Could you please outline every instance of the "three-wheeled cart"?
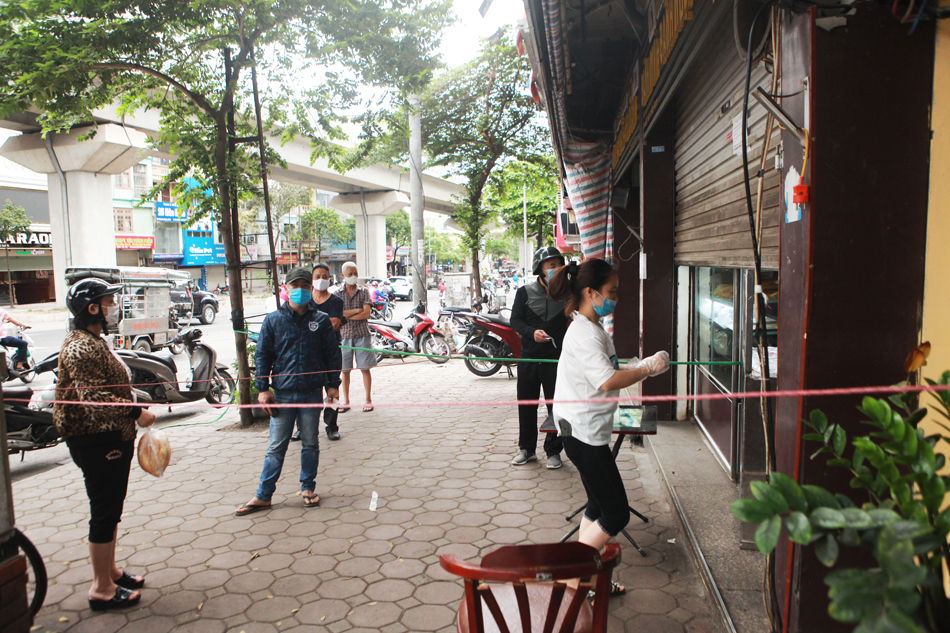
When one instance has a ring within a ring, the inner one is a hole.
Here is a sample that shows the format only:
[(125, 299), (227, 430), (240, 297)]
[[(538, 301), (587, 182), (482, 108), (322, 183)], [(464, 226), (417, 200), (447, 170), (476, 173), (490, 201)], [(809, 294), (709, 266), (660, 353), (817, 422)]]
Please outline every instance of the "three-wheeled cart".
[(181, 331), (178, 322), (180, 316), (171, 296), (171, 290), (178, 282), (190, 280), (190, 275), (185, 272), (161, 268), (116, 266), (118, 267), (73, 267), (66, 270), (65, 277), (68, 287), (83, 279), (93, 277), (101, 279), (111, 284), (123, 284), (124, 288), (115, 300), (122, 309), (122, 317), (115, 333), (110, 332), (114, 349), (132, 349), (149, 352), (168, 347), (172, 348), (173, 354), (182, 351), (171, 344), (172, 339)]

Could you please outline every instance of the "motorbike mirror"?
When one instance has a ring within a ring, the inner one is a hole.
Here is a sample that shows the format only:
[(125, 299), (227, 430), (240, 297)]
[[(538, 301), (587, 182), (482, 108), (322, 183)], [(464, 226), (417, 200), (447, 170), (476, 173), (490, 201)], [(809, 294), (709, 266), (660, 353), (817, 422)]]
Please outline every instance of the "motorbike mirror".
[(35, 366), (34, 370), (37, 374), (55, 370), (58, 366), (58, 353), (46, 358)]

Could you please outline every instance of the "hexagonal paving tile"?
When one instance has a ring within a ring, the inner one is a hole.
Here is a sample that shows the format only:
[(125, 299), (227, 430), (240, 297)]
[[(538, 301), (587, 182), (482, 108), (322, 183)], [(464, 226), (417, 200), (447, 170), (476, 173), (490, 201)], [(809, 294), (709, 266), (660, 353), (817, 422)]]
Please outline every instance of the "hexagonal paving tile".
[[(293, 468), (286, 469), (271, 510), (248, 518), (233, 517), (233, 509), (248, 499), (258, 479), (267, 437), (267, 422), (249, 430), (220, 430), (238, 421), (233, 411), (215, 425), (176, 427), (174, 461), (160, 481), (133, 468), (116, 557), (134, 573), (149, 573), (142, 604), (126, 613), (91, 614), (85, 598), (91, 573), (86, 556), (88, 508), (80, 472), (71, 462), (13, 483), (19, 519), (46, 559), (51, 581), (47, 603), (36, 622), (49, 631), (112, 633), (117, 630), (201, 633), (296, 631), (306, 633), (450, 631), (463, 592), (461, 581), (440, 567), (438, 554), (454, 554), (469, 562), (505, 543), (556, 542), (572, 525), (563, 516), (585, 501), (584, 489), (572, 464), (553, 472), (540, 467), (513, 468), (508, 463), (516, 448), (517, 416), (515, 408), (426, 408), (405, 412), (380, 408), (372, 413), (341, 416), (343, 441), (323, 443), (318, 484), (323, 500), (320, 510), (305, 509), (294, 492), (298, 486)], [(638, 472), (634, 454), (624, 451), (618, 460), (632, 503), (652, 519), (648, 524), (631, 523), (629, 530), (649, 554), (641, 558), (623, 540), (624, 560), (614, 575), (628, 586), (628, 596), (611, 602), (610, 630), (709, 633), (714, 612), (682, 542), (682, 530), (654, 472)], [(381, 402), (405, 399), (405, 377), (412, 372), (416, 399), (455, 400), (495, 400), (511, 399), (515, 385), (503, 376), (476, 380), (459, 364), (398, 364), (374, 371), (374, 397)], [(300, 447), (290, 447), (287, 465), (297, 462)], [(380, 495), (376, 512), (367, 509), (374, 490)], [(220, 412), (201, 412), (194, 419), (212, 421)], [(360, 394), (359, 374), (352, 387)]]

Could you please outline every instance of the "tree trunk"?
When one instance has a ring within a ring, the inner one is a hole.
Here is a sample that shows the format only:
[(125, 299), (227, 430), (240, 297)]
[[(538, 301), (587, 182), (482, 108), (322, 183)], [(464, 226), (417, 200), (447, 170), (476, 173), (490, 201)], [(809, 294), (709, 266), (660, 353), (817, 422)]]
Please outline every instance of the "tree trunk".
[(473, 266), (472, 278), (473, 282), (473, 293), (475, 298), (481, 298), (482, 294), (480, 274), (479, 267), (480, 269), (480, 263), (477, 245), (471, 251)]
[[(222, 111), (216, 124), (216, 146), (215, 159), (219, 194), (221, 198), (221, 219), (219, 226), (222, 238), (231, 288), (230, 295), (232, 328), (234, 332), (238, 371), (238, 390), (241, 404), (251, 404), (250, 387), (250, 367), (247, 350), (247, 339), (244, 333), (245, 328), (243, 298), (243, 286), (240, 273), (240, 254), (235, 250), (231, 219), (231, 192), (228, 184), (228, 139), (226, 119), (226, 112)], [(249, 426), (253, 421), (251, 408), (240, 408), (240, 415), (242, 426)]]

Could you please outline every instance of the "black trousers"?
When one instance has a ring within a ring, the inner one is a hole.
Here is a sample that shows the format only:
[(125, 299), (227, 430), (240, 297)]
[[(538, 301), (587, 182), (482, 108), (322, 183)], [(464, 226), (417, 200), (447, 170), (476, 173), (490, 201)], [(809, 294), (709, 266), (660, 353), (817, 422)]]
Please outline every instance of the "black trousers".
[[(325, 408), (323, 410), (323, 418), (326, 430), (327, 431), (338, 431), (338, 413), (337, 409)], [(330, 387), (324, 387), (324, 392), (328, 398), (328, 395), (327, 391)]]
[(599, 524), (605, 533), (615, 537), (629, 522), (630, 512), (624, 484), (609, 445), (599, 446), (591, 446), (573, 437), (564, 437), (563, 442), (566, 454), (578, 470), (588, 496), (588, 501), (585, 513), (586, 518)]
[(127, 492), (130, 471), (134, 448), (134, 440), (122, 441), (117, 433), (101, 433), (101, 441), (91, 441), (95, 436), (82, 436), (66, 439), (71, 457), (83, 473), (87, 495), (90, 501), (91, 515), (89, 523), (89, 543), (107, 544), (114, 540), (116, 527), (120, 521)]
[[(529, 362), (518, 364), (517, 399), (522, 400), (540, 399), (542, 387), (545, 399), (553, 399), (557, 374), (557, 363), (540, 363)], [(519, 405), (519, 449), (527, 450), (530, 454), (536, 452), (538, 433), (537, 405)], [(546, 433), (543, 447), (545, 452), (548, 456), (557, 455), (562, 451), (562, 439), (555, 433)], [(549, 417), (552, 413), (552, 405), (548, 404), (547, 408)]]

